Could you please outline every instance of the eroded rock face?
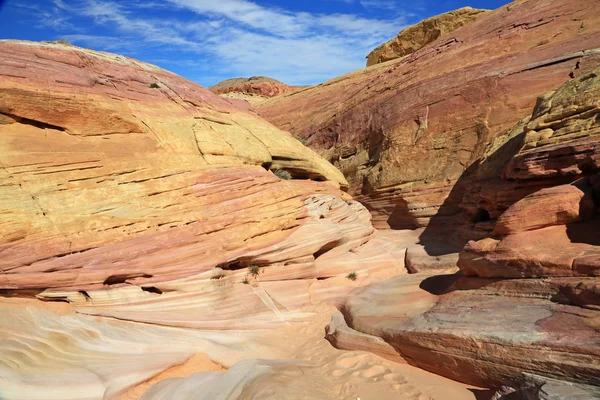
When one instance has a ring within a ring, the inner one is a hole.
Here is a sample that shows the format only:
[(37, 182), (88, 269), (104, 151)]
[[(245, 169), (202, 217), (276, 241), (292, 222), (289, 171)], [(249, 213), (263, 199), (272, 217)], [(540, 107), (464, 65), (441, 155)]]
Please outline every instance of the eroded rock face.
[[(2, 225), (0, 240), (0, 286), (3, 290), (32, 292), (45, 299), (69, 301), (78, 312), (162, 325), (214, 329), (260, 329), (304, 321), (308, 315), (301, 310), (314, 299), (337, 304), (356, 286), (404, 273), (405, 243), (373, 230), (369, 212), (339, 189), (346, 184), (340, 172), (290, 135), (191, 82), (147, 64), (114, 55), (52, 44), (1, 42), (0, 116), (0, 181)], [(316, 278), (344, 277), (354, 271), (357, 281), (339, 286), (321, 283)], [(289, 170), (294, 180), (280, 180), (268, 168)]]
[(302, 88), (286, 85), (274, 79), (266, 77), (252, 77), (250, 78), (236, 78), (224, 81), (211, 87), (210, 90), (217, 94), (224, 94), (234, 92), (244, 93), (252, 95), (257, 95), (265, 97), (273, 97), (289, 93), (292, 93)]
[[(88, 289), (136, 282), (152, 283), (186, 277), (218, 266), (232, 264), (244, 253), (269, 247), (293, 233), (310, 216), (305, 204), (308, 195), (316, 193), (344, 194), (335, 188), (346, 181), (335, 168), (287, 134), (196, 85), (156, 67), (114, 55), (48, 44), (1, 42), (0, 110), (2, 117), (0, 148), (2, 205), (1, 284), (4, 289)], [(297, 184), (280, 180), (265, 168), (286, 169), (295, 177), (312, 178), (329, 182), (302, 181)], [(180, 255), (175, 258), (166, 255), (174, 251)], [(249, 259), (240, 266), (254, 263)], [(300, 252), (290, 258), (305, 256)], [(334, 233), (331, 240), (340, 240)]]
[(405, 56), (411, 54), (439, 38), (448, 34), (456, 29), (472, 22), (490, 12), (490, 10), (475, 9), (470, 7), (465, 7), (453, 11), (435, 16), (422, 21), (399, 32), (397, 36), (391, 40), (379, 46), (370, 53), (367, 57), (367, 67), (373, 65)]
[(262, 76), (257, 76), (249, 78), (235, 78), (226, 80), (210, 87), (211, 91), (225, 98), (237, 100), (244, 100), (253, 105), (259, 104), (267, 99), (296, 92), (303, 89), (303, 87), (295, 86), (290, 86), (274, 79)]
[[(480, 172), (476, 164), (494, 140), (504, 136), (523, 118), (530, 115), (538, 97), (570, 80), (584, 75), (600, 64), (600, 4), (583, 0), (556, 1), (527, 0), (512, 3), (484, 15), (476, 21), (455, 30), (443, 40), (434, 42), (404, 58), (351, 73), (293, 95), (270, 100), (257, 106), (258, 113), (276, 125), (301, 137), (342, 170), (349, 181), (353, 193), (362, 193), (358, 199), (372, 211), (375, 226), (399, 229), (412, 229), (429, 225), (432, 219), (439, 225), (456, 224), (457, 219), (466, 223), (479, 223), (494, 219), (515, 201), (541, 188), (555, 185), (560, 178), (569, 183), (577, 176), (574, 170), (570, 178), (554, 173), (556, 181), (543, 184), (536, 180), (513, 182), (482, 184), (474, 188)], [(519, 171), (539, 170), (535, 163), (541, 162), (533, 147), (514, 160), (510, 177)], [(509, 161), (524, 143), (523, 130), (516, 130), (505, 142), (501, 140), (496, 144)], [(590, 159), (596, 145), (582, 140), (572, 145), (575, 159)], [(491, 204), (489, 209), (477, 207), (478, 200), (462, 202), (472, 189), (477, 193), (489, 194), (488, 203), (499, 197), (502, 204)], [(496, 166), (507, 167), (502, 157), (491, 157), (484, 175), (501, 180), (502, 169), (495, 174)], [(555, 107), (556, 126), (551, 131), (572, 138), (573, 123), (560, 129), (561, 112)], [(572, 112), (573, 119), (581, 113), (583, 125), (592, 123), (590, 108)], [(528, 126), (537, 132), (547, 128), (536, 115)], [(488, 236), (494, 227), (482, 223), (476, 230), (480, 237)], [(551, 145), (550, 141), (538, 140), (531, 135), (530, 142)], [(581, 162), (584, 171), (594, 161)]]
[(561, 185), (537, 191), (525, 197), (514, 204), (498, 218), (492, 235), (506, 235), (543, 228), (547, 226), (562, 225), (581, 221), (590, 217), (594, 212), (594, 202), (589, 183), (585, 180), (583, 184), (584, 188), (580, 188), (575, 185)]
[[(340, 343), (345, 348), (367, 348), (389, 358), (389, 344), (409, 363), (456, 380), (482, 386), (499, 386), (512, 382), (513, 386), (499, 392), (496, 398), (509, 398), (510, 393), (528, 398), (596, 398), (600, 384), (600, 344), (597, 339), (600, 315), (600, 223), (597, 190), (600, 169), (597, 164), (598, 122), (598, 68), (570, 81), (539, 99), (532, 116), (524, 119), (490, 143), (467, 181), (459, 192), (460, 206), (469, 214), (480, 218), (474, 225), (486, 238), (469, 242), (459, 254), (459, 273), (443, 276), (418, 274), (399, 277), (359, 289), (342, 306), (346, 324), (334, 319), (330, 325), (332, 344)], [(423, 246), (435, 250), (432, 240), (442, 240), (445, 236), (425, 235), (431, 225), (418, 237), (430, 239)], [(406, 262), (410, 270), (409, 247)]]
[(498, 218), (492, 233), (493, 237), (476, 242), (470, 242), (461, 254), (459, 265), (465, 274), (492, 277), (600, 276), (600, 253), (599, 226), (597, 215), (599, 199), (595, 192), (598, 176), (600, 155), (597, 150), (600, 139), (599, 104), (600, 98), (600, 69), (595, 69), (566, 83), (556, 90), (540, 98), (529, 122), (522, 128), (523, 146), (509, 161), (503, 174), (504, 178), (525, 183), (536, 182), (540, 185), (548, 185), (565, 180), (575, 180), (571, 183), (536, 190), (508, 207)]
[[(184, 367), (199, 354), (206, 356), (212, 370), (223, 370), (245, 359), (306, 360), (330, 399), (363, 390), (385, 400), (408, 392), (412, 398), (473, 398), (463, 385), (373, 355), (335, 351), (323, 337), (328, 315), (358, 287), (407, 273), (403, 263), (406, 247), (417, 242), (417, 236), (374, 230), (368, 210), (341, 190), (347, 185), (340, 172), (297, 140), (238, 105), (177, 76), (150, 65), (119, 56), (64, 45), (0, 41), (0, 329), (0, 398), (86, 399), (139, 398), (148, 387), (175, 372), (185, 378)], [(267, 393), (303, 389), (284, 368), (257, 380), (239, 380), (237, 390), (263, 398)], [(272, 170), (285, 169), (294, 179), (282, 181)], [(167, 390), (177, 398), (179, 387)]]

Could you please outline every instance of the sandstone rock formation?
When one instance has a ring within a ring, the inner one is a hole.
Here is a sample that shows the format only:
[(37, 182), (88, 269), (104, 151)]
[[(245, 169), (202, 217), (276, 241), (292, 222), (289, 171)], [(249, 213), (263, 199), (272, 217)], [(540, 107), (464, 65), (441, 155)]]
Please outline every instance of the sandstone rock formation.
[(289, 86), (281, 82), (274, 79), (262, 76), (255, 76), (248, 78), (234, 78), (223, 81), (215, 85), (210, 87), (210, 90), (226, 98), (246, 100), (252, 105), (258, 104), (269, 98), (280, 96), (286, 94), (293, 93), (303, 89), (303, 87), (297, 86)]
[[(251, 365), (308, 365), (305, 372), (319, 378), (329, 398), (373, 393), (383, 399), (405, 394), (409, 398), (475, 398), (464, 385), (368, 353), (338, 352), (323, 337), (329, 315), (355, 288), (408, 273), (403, 265), (407, 247), (416, 245), (417, 235), (374, 230), (368, 210), (341, 190), (348, 185), (340, 172), (300, 142), (247, 110), (186, 80), (151, 65), (120, 56), (58, 44), (4, 41), (0, 42), (0, 310), (0, 396), (4, 399), (135, 399), (157, 383), (147, 396), (161, 396), (168, 377), (187, 378), (195, 372), (224, 370), (243, 360), (266, 359), (271, 361), (247, 361)], [(240, 393), (280, 393), (298, 387), (294, 366), (251, 380), (230, 381)], [(287, 170), (294, 179), (282, 181), (272, 171)], [(229, 393), (216, 377), (211, 379), (222, 395)], [(182, 385), (166, 390), (176, 398)], [(206, 381), (199, 390), (203, 394), (213, 386)], [(194, 366), (195, 359), (204, 357), (206, 361)], [(192, 376), (191, 388), (200, 382)]]
[[(294, 94), (267, 101), (257, 108), (284, 129), (300, 135), (347, 173), (348, 180), (330, 163), (238, 102), (227, 99), (154, 66), (120, 56), (58, 44), (0, 41), (0, 331), (0, 398), (33, 399), (295, 398), (299, 392), (315, 398), (440, 399), (475, 399), (499, 389), (495, 398), (513, 393), (544, 398), (595, 397), (600, 386), (600, 157), (598, 144), (600, 136), (600, 3), (584, 1), (520, 0), (488, 14), (400, 60), (374, 66)], [(279, 179), (274, 170), (289, 171), (291, 180)], [(348, 187), (366, 207), (344, 192)]]
[(413, 53), (428, 44), (450, 33), (456, 29), (472, 22), (490, 12), (490, 10), (476, 9), (469, 7), (465, 7), (429, 18), (428, 18), (399, 32), (396, 37), (374, 49), (367, 57), (367, 67), (384, 62), (399, 58)]
[(513, 288), (509, 295), (504, 287), (493, 282), (462, 282), (451, 276), (431, 276), (416, 274), (375, 284), (350, 297), (344, 307), (349, 327), (365, 334), (381, 337), (411, 364), (456, 380), (485, 387), (513, 379), (520, 379), (525, 372), (599, 386), (600, 366), (600, 347), (597, 340), (597, 320), (600, 312), (575, 306), (558, 304), (549, 299), (556, 294), (547, 289), (545, 293), (528, 292), (526, 285)]
[[(597, 183), (600, 170), (600, 106), (600, 67), (569, 81), (555, 91), (541, 97), (528, 124), (521, 129), (522, 148), (515, 153), (503, 173), (504, 178), (517, 182), (535, 182), (539, 186), (553, 186), (535, 191), (513, 204), (498, 217), (492, 232), (493, 237), (469, 243), (462, 254), (459, 265), (466, 274), (493, 277), (600, 276), (600, 225), (595, 217), (600, 201), (593, 188)], [(551, 185), (571, 180), (571, 184)]]
[[(521, 148), (523, 138), (516, 132), (512, 141), (504, 142), (501, 138), (510, 138), (510, 130), (525, 117), (530, 115), (538, 97), (591, 70), (600, 64), (600, 3), (583, 0), (556, 1), (540, 0), (522, 0), (493, 11), (403, 58), (351, 73), (287, 97), (272, 99), (257, 106), (258, 113), (276, 125), (307, 140), (307, 145), (317, 150), (342, 170), (350, 183), (351, 193), (372, 211), (375, 226), (380, 228), (409, 229), (426, 226), (432, 222), (455, 229), (457, 221), (481, 222), (471, 237), (483, 237), (490, 234), (489, 218), (494, 219), (514, 202), (542, 187), (538, 181), (506, 181), (499, 185), (472, 185), (481, 173), (500, 179), (501, 169), (505, 167), (500, 153), (506, 152), (509, 161), (513, 155), (508, 147)], [(551, 129), (554, 134), (567, 135), (570, 127), (560, 130), (534, 118), (531, 128), (541, 136), (527, 138), (531, 145), (548, 142)], [(527, 170), (543, 172), (536, 164), (535, 149), (531, 148), (514, 161), (509, 177)], [(497, 139), (501, 151), (486, 160), (486, 172), (474, 164)], [(576, 157), (585, 157), (591, 146), (580, 143), (573, 151)], [(477, 202), (485, 195), (489, 205), (479, 210)], [(473, 193), (478, 201), (462, 200)]]
[[(488, 214), (489, 220), (480, 222), (491, 237), (469, 242), (459, 256), (459, 273), (446, 275), (420, 274), (399, 277), (356, 290), (341, 307), (345, 317), (334, 316), (329, 326), (328, 337), (332, 344), (348, 349), (367, 349), (390, 359), (390, 345), (409, 363), (461, 382), (488, 387), (510, 383), (508, 390), (501, 390), (495, 398), (510, 398), (509, 393), (519, 393), (526, 398), (596, 398), (600, 393), (600, 344), (599, 340), (600, 300), (600, 202), (596, 189), (600, 176), (599, 154), (596, 149), (599, 142), (600, 67), (568, 81), (556, 90), (541, 97), (531, 117), (524, 120), (488, 146), (484, 157), (476, 164), (479, 168), (463, 201), (474, 203)], [(491, 185), (496, 186), (496, 192), (522, 185), (523, 189), (503, 198), (501, 204), (489, 209)]]

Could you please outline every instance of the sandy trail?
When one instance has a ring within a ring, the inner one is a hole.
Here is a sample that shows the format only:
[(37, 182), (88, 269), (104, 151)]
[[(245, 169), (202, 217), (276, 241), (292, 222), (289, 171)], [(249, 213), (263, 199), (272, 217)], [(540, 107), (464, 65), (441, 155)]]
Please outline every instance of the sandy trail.
[[(295, 399), (302, 398), (301, 393), (318, 393), (329, 399), (399, 399), (414, 400), (437, 399), (451, 400), (476, 399), (470, 387), (427, 372), (409, 365), (397, 363), (366, 352), (356, 351), (347, 351), (335, 349), (325, 338), (325, 328), (336, 308), (325, 304), (306, 306), (303, 311), (315, 313), (309, 324), (284, 327), (264, 333), (258, 341), (269, 348), (269, 354), (277, 354), (279, 360), (300, 360), (308, 362), (309, 367), (302, 370), (302, 377), (282, 370), (274, 376), (251, 383), (242, 398), (259, 398), (265, 395), (269, 398), (278, 399)], [(225, 370), (203, 355), (197, 355), (180, 368), (173, 368), (136, 387), (121, 397), (122, 400), (134, 399), (154, 383), (166, 378), (190, 376), (199, 372)]]
[[(300, 360), (302, 367), (273, 369), (270, 374), (246, 381), (225, 381), (225, 385), (238, 385), (242, 391), (240, 396), (231, 398), (249, 399), (254, 398), (293, 399), (304, 398), (301, 393), (314, 394), (309, 398), (350, 399), (405, 399), (410, 400), (441, 399), (476, 399), (468, 386), (437, 376), (409, 365), (391, 361), (367, 352), (338, 350), (325, 339), (326, 327), (337, 308), (321, 303), (304, 306), (302, 311), (313, 314), (308, 323), (283, 326), (277, 329), (238, 334), (226, 331), (204, 331), (189, 329), (165, 329), (151, 325), (119, 321), (111, 318), (79, 316), (67, 302), (43, 302), (42, 300), (14, 298), (0, 298), (0, 307), (16, 312), (21, 310), (31, 313), (34, 308), (53, 320), (69, 322), (71, 317), (93, 329), (98, 329), (95, 324), (102, 324), (101, 334), (92, 344), (96, 353), (78, 352), (76, 343), (80, 343), (81, 338), (73, 337), (67, 344), (71, 358), (66, 365), (70, 367), (75, 362), (86, 364), (86, 356), (93, 360), (99, 356), (117, 366), (144, 370), (127, 351), (127, 342), (116, 344), (104, 338), (110, 330), (121, 331), (124, 338), (134, 343), (141, 338), (148, 340), (144, 335), (152, 335), (151, 347), (141, 348), (137, 356), (142, 364), (160, 357), (154, 353), (174, 348), (178, 352), (182, 342), (191, 341), (188, 349), (190, 356), (166, 365), (159, 373), (146, 374), (146, 379), (134, 381), (138, 375), (133, 371), (129, 386), (119, 383), (123, 389), (106, 389), (105, 398), (138, 399), (155, 384), (170, 378), (188, 378), (199, 372), (223, 373), (241, 361), (254, 359), (287, 361)], [(58, 369), (64, 360), (43, 359)], [(78, 377), (62, 375), (66, 385)], [(44, 338), (43, 329), (39, 329), (42, 344), (53, 343)], [(105, 379), (120, 379), (120, 375), (112, 375)], [(123, 348), (129, 358), (122, 359)], [(199, 384), (198, 394), (205, 389)], [(222, 356), (231, 350), (232, 356)], [(172, 392), (173, 398), (183, 398)], [(37, 333), (38, 329), (32, 326), (31, 331)], [(216, 339), (216, 347), (210, 344)], [(87, 341), (83, 348), (90, 345)]]

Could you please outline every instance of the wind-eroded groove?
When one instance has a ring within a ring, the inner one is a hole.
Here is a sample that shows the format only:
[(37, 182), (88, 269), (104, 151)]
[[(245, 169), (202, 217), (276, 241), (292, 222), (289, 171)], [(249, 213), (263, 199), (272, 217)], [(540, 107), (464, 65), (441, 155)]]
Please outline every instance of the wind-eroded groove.
[(509, 73), (501, 72), (494, 75), (502, 75), (506, 74), (508, 76), (516, 74), (523, 72), (530, 71), (546, 67), (563, 63), (571, 60), (590, 56), (600, 54), (600, 47), (595, 49), (590, 49), (557, 57), (548, 60), (544, 60), (539, 62), (528, 65), (521, 69)]
[(34, 173), (31, 175), (44, 175), (60, 173), (64, 172), (79, 171), (94, 169), (103, 168), (103, 166), (88, 166), (90, 167), (85, 167), (68, 169), (55, 171), (41, 172)]
[(22, 117), (18, 115), (14, 114), (8, 112), (0, 111), (0, 114), (4, 115), (14, 120), (18, 123), (33, 126), (40, 129), (49, 129), (56, 130), (68, 133), (68, 130), (64, 127), (33, 119)]
[(174, 188), (161, 191), (152, 192), (146, 195), (146, 197), (152, 197), (160, 194), (172, 192), (177, 191), (195, 186), (195, 184), (189, 184), (191, 185), (186, 185), (179, 187)]
[(134, 181), (120, 182), (117, 184), (120, 185), (135, 183), (141, 183), (153, 180), (160, 179), (184, 174), (192, 172), (189, 169), (188, 171), (184, 171), (160, 176), (143, 179), (133, 180)]
[(205, 116), (195, 116), (194, 119), (199, 119), (204, 120), (222, 125), (232, 126), (233, 124), (229, 122), (225, 121), (222, 121)]
[[(90, 177), (81, 178), (69, 180), (68, 182), (74, 182), (81, 181), (90, 180), (107, 177), (121, 176), (137, 172), (141, 170), (135, 169), (131, 170), (129, 170), (117, 173), (108, 174)], [(98, 182), (99, 183), (103, 181)]]
[[(74, 251), (69, 251), (52, 255), (44, 258), (38, 259), (26, 264), (16, 265), (0, 271), (1, 272), (5, 273), (12, 270), (31, 266), (35, 264), (50, 260), (62, 258), (72, 255), (83, 253), (98, 248), (96, 247), (85, 248), (80, 250)], [(75, 267), (69, 269), (79, 269), (83, 267)], [(45, 272), (50, 272), (49, 270)]]

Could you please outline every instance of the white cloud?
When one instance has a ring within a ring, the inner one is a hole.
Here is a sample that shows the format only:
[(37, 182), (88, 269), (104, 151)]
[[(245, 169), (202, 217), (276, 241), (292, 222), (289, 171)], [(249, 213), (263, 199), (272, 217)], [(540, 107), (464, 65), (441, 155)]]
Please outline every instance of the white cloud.
[[(160, 13), (149, 12), (147, 1), (133, 0), (126, 3), (107, 0), (87, 0), (83, 1), (53, 0), (53, 15), (59, 20), (81, 21), (81, 17), (91, 19), (94, 24), (88, 31), (75, 30), (76, 34), (61, 32), (74, 42), (103, 50), (122, 52), (169, 68), (191, 71), (186, 77), (208, 84), (207, 77), (212, 76), (232, 77), (237, 76), (267, 75), (291, 84), (305, 84), (316, 83), (364, 67), (364, 58), (372, 48), (396, 35), (407, 24), (410, 14), (396, 14), (390, 19), (379, 19), (350, 14), (321, 14), (291, 11), (279, 8), (268, 8), (247, 0), (167, 0), (159, 7)], [(102, 29), (102, 35), (96, 34), (95, 28)], [(360, 1), (356, 0), (331, 0), (341, 2)], [(388, 0), (377, 0), (379, 4)]]

